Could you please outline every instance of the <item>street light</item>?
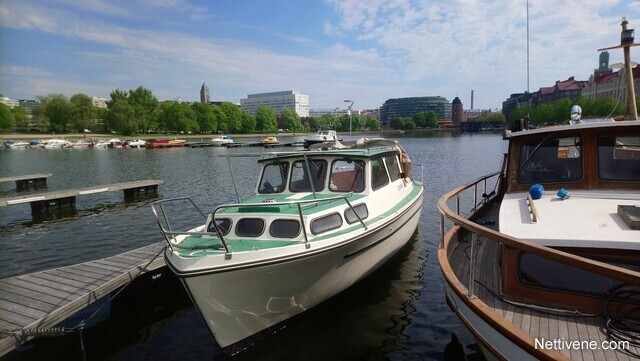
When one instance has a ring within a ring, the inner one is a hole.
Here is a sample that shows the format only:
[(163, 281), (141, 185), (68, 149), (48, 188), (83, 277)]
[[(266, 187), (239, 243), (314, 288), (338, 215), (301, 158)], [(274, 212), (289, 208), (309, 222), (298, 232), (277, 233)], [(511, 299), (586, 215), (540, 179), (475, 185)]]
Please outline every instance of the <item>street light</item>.
[(349, 134), (351, 137), (352, 127), (352, 117), (351, 115), (352, 107), (354, 103), (354, 101), (350, 100), (344, 100), (344, 102), (351, 103), (348, 107), (348, 111), (350, 123)]

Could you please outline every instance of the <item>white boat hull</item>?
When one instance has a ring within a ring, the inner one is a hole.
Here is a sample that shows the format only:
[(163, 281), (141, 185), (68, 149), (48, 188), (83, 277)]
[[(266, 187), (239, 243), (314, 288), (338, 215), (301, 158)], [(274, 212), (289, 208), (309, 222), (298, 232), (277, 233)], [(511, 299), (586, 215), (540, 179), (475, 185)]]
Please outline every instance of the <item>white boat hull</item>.
[(385, 262), (408, 242), (418, 224), (422, 203), (422, 194), (406, 211), (392, 221), (374, 230), (370, 230), (354, 239), (320, 251), (311, 246), (306, 255), (302, 253), (296, 257), (266, 264), (249, 265), (239, 268), (192, 276), (184, 275), (182, 280), (197, 308), (201, 313), (219, 345), (229, 354), (235, 354), (259, 340), (261, 331), (274, 332), (285, 321), (315, 306), (349, 287), (372, 272)]

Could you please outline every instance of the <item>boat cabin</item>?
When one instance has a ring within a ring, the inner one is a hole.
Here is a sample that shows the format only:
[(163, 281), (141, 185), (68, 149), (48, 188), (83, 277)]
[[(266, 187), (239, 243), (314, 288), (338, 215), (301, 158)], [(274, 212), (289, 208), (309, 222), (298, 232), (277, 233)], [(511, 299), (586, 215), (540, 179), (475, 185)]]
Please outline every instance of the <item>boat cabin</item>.
[[(598, 262), (640, 272), (640, 229), (637, 224), (640, 207), (640, 121), (612, 121), (607, 124), (593, 122), (516, 132), (504, 135), (509, 141), (509, 151), (505, 161), (505, 192), (499, 209), (499, 232), (535, 244), (563, 251)], [(597, 311), (599, 299), (615, 286), (621, 286), (621, 282), (606, 276), (606, 272), (597, 274), (586, 269), (554, 261), (553, 255), (545, 257), (507, 246), (502, 247), (502, 288), (504, 296), (516, 301), (590, 312)], [(532, 199), (529, 191), (534, 184), (542, 185), (544, 191), (539, 199)]]

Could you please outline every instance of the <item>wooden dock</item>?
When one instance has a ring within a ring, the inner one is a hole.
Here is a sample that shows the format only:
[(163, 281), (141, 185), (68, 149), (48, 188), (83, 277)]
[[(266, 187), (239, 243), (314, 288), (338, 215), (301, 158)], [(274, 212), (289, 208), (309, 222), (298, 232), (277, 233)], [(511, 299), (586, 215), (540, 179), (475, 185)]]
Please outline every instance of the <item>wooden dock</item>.
[(0, 340), (0, 357), (11, 351), (34, 336), (32, 330), (50, 328), (144, 273), (155, 270), (165, 265), (163, 253), (166, 242), (163, 241), (110, 257), (94, 261), (4, 279), (0, 279), (0, 328), (2, 332)]
[(24, 203), (30, 203), (32, 211), (35, 214), (60, 209), (64, 207), (75, 207), (75, 198), (78, 196), (106, 192), (111, 192), (123, 190), (125, 198), (138, 196), (156, 192), (158, 186), (163, 180), (139, 180), (141, 181), (126, 182), (76, 189), (47, 192), (7, 198), (0, 198), (0, 207)]
[(28, 189), (31, 187), (37, 188), (40, 187), (46, 187), (47, 178), (53, 174), (34, 174), (30, 175), (26, 175), (9, 177), (0, 177), (0, 182), (6, 182), (15, 181), (17, 190), (20, 191)]

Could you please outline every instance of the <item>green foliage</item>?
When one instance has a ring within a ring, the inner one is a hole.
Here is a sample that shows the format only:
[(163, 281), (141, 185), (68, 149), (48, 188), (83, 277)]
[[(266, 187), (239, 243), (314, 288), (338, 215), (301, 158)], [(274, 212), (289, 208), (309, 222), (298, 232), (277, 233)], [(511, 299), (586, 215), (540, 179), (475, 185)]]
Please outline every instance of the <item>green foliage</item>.
[(428, 111), (427, 113), (426, 111), (426, 127), (429, 128), (437, 128), (438, 126), (437, 117), (436, 113), (432, 111)]
[(303, 124), (302, 124), (298, 115), (294, 110), (290, 109), (283, 109), (280, 115), (282, 123), (284, 129), (288, 129), (288, 131), (293, 132), (302, 132), (306, 130)]
[(94, 106), (92, 101), (90, 97), (84, 94), (75, 94), (70, 98), (71, 110), (71, 121), (70, 128), (78, 132), (83, 132), (83, 130), (90, 127), (91, 121), (94, 117)]
[(477, 121), (492, 122), (499, 122), (503, 123), (507, 122), (505, 116), (501, 113), (491, 112), (487, 112), (480, 115), (477, 119)]
[(221, 123), (219, 123), (219, 128), (224, 132), (238, 133), (242, 131), (242, 123), (241, 123), (243, 111), (235, 104), (228, 102), (223, 102), (219, 107), (223, 115)]
[(199, 124), (199, 128), (201, 132), (212, 132), (212, 133), (217, 131), (217, 121), (214, 115), (213, 106), (205, 103), (199, 102), (194, 102), (191, 106), (196, 118), (197, 123)]
[(366, 117), (365, 123), (365, 127), (369, 129), (371, 131), (379, 131), (381, 127), (381, 124), (379, 120), (371, 117)]
[(517, 108), (509, 114), (509, 121), (513, 121), (525, 118), (529, 113), (532, 122), (537, 125), (550, 123), (555, 124), (565, 122), (570, 118), (570, 113), (571, 107), (575, 104), (580, 105), (582, 109), (582, 118), (616, 116), (625, 115), (627, 111), (622, 104), (610, 98), (606, 98), (594, 100), (589, 100), (582, 98), (578, 98), (576, 102), (573, 102), (569, 99), (563, 98), (552, 104), (542, 104), (536, 107), (530, 108), (525, 106)]
[(12, 112), (10, 107), (4, 104), (0, 104), (0, 130), (6, 130), (12, 128), (14, 125), (14, 116)]
[(270, 107), (262, 105), (257, 108), (255, 119), (256, 123), (255, 129), (259, 132), (265, 132), (270, 133), (277, 132), (278, 129), (277, 124), (277, 117), (275, 111)]
[(43, 126), (48, 126), (50, 130), (59, 133), (67, 131), (67, 124), (71, 118), (72, 110), (71, 105), (65, 96), (61, 94), (52, 94), (45, 97), (37, 97), (40, 99), (40, 103), (34, 108), (34, 116)]
[(15, 107), (11, 109), (11, 110), (14, 120), (14, 126), (18, 128), (28, 128), (29, 126), (29, 116), (28, 112), (25, 108), (19, 107)]
[(427, 119), (426, 114), (425, 112), (415, 113), (412, 119), (415, 124), (416, 127), (421, 128), (425, 128), (427, 123), (426, 124)]
[(125, 135), (131, 135), (136, 131), (137, 127), (134, 118), (134, 112), (133, 108), (126, 99), (120, 98), (115, 98), (109, 104), (109, 112), (107, 118), (107, 129), (114, 130)]
[(325, 114), (320, 117), (316, 119), (315, 129), (319, 130), (321, 129), (326, 130), (335, 129), (336, 126), (343, 123), (338, 119), (338, 117), (332, 114)]
[(256, 119), (252, 116), (246, 112), (242, 112), (241, 119), (241, 132), (246, 133), (252, 133), (255, 131), (256, 127)]
[(132, 107), (134, 113), (134, 117), (138, 130), (145, 132), (149, 129), (157, 127), (158, 109), (158, 101), (149, 89), (146, 89), (141, 86), (137, 88), (129, 91), (128, 100), (129, 103)]

